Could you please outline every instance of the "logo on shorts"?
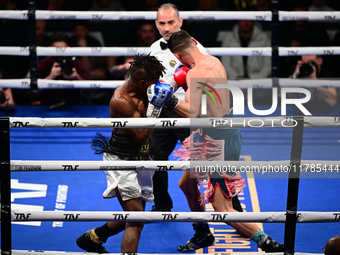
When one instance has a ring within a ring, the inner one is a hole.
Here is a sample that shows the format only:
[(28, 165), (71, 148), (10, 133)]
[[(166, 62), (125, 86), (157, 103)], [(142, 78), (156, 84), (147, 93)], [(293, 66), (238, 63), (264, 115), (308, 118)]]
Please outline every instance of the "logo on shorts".
[(174, 60), (170, 60), (169, 63), (170, 66), (173, 67), (176, 65), (176, 61)]

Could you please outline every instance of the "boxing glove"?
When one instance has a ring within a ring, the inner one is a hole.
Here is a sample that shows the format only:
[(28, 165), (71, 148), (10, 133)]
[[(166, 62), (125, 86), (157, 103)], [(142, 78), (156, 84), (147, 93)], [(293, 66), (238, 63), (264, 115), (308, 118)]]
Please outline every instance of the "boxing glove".
[(187, 90), (186, 79), (187, 72), (191, 69), (187, 66), (181, 65), (173, 72), (172, 76), (165, 78), (161, 78), (160, 81), (169, 84), (172, 88), (173, 93), (177, 91), (179, 87), (183, 87), (184, 90)]
[(146, 115), (149, 117), (157, 118), (159, 115), (163, 106), (169, 99), (171, 95), (172, 91), (172, 89), (170, 85), (166, 83), (160, 82), (159, 81), (154, 84), (148, 87), (147, 92), (148, 100), (149, 102)]
[(184, 88), (187, 87), (186, 82), (186, 78), (187, 74), (190, 69), (190, 67), (183, 65), (181, 65), (175, 70), (173, 76), (176, 83), (180, 86)]

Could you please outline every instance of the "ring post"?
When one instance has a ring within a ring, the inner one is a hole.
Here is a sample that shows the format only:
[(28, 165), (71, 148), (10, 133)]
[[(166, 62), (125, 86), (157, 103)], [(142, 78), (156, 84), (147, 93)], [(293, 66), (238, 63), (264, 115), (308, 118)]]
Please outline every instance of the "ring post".
[(35, 0), (28, 0), (28, 30), (29, 46), (29, 50), (30, 72), (30, 87), (32, 95), (32, 96), (31, 100), (35, 101), (35, 98), (38, 92), (37, 75), (37, 53), (36, 32), (36, 20), (35, 16), (36, 6)]
[(272, 21), (271, 24), (271, 38), (272, 54), (271, 58), (272, 66), (272, 77), (273, 87), (278, 87), (279, 85), (279, 33), (279, 0), (271, 0)]
[(10, 144), (9, 121), (9, 117), (1, 117), (0, 120), (0, 169), (1, 197), (1, 255), (11, 255), (11, 235), (12, 237), (11, 228), (11, 188), (10, 183), (11, 179), (10, 175)]
[(286, 212), (285, 232), (284, 237), (284, 255), (289, 255), (294, 254), (295, 238), (296, 231), (297, 209), (299, 182), (300, 174), (301, 158), (303, 139), (304, 117), (293, 117), (297, 121), (297, 125), (293, 128), (292, 143), (291, 154), (290, 169), (288, 183), (287, 207)]

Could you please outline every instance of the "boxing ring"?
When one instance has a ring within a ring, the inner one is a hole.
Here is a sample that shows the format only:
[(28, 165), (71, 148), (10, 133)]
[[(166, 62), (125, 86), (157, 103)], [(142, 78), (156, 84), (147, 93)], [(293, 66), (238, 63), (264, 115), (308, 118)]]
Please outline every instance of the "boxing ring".
[[(131, 162), (110, 162), (82, 160), (58, 160), (52, 157), (49, 161), (38, 160), (12, 159), (9, 147), (19, 148), (13, 145), (11, 133), (28, 130), (55, 129), (60, 132), (65, 133), (75, 130), (104, 129), (108, 132), (116, 125), (122, 128), (177, 128), (182, 127), (231, 128), (230, 123), (224, 123), (218, 126), (214, 125), (208, 120), (200, 119), (198, 123), (193, 119), (147, 119), (141, 124), (138, 119), (112, 119), (98, 116), (90, 118), (76, 118), (69, 116), (61, 116), (57, 118), (25, 117), (20, 116), (0, 118), (1, 194), (1, 254), (25, 254), (39, 251), (18, 250), (12, 247), (12, 224), (20, 222), (59, 222), (86, 222), (115, 220), (119, 221), (138, 220), (149, 222), (177, 222), (205, 221), (219, 223), (226, 221), (273, 223), (284, 223), (284, 239), (286, 254), (293, 254), (295, 250), (296, 223), (309, 223), (336, 224), (340, 219), (340, 210), (332, 212), (304, 211), (297, 210), (300, 179), (300, 175), (309, 174), (321, 174), (321, 178), (329, 178), (335, 181), (339, 178), (340, 164), (338, 153), (330, 160), (301, 159), (304, 133), (313, 128), (322, 128), (322, 132), (329, 132), (340, 137), (339, 133), (340, 121), (339, 117), (286, 117), (274, 115), (270, 117), (232, 118), (234, 128), (249, 130), (244, 139), (255, 130), (263, 129), (267, 132), (274, 130), (287, 134), (290, 148), (290, 155), (283, 160), (265, 161), (215, 162), (220, 166), (227, 165), (247, 174), (257, 176), (272, 168), (272, 174), (280, 174), (280, 178), (288, 179), (286, 206), (284, 210), (277, 211), (234, 213), (216, 213), (212, 212), (200, 213), (177, 211), (169, 213), (154, 212), (142, 213), (138, 212), (65, 210), (64, 205), (59, 201), (59, 209), (56, 204), (55, 210), (17, 210), (11, 207), (11, 185), (18, 189), (18, 183), (11, 181), (11, 176), (28, 171), (35, 177), (42, 171), (55, 172), (66, 171), (72, 178), (76, 178), (76, 173), (83, 171), (93, 176), (106, 169), (131, 168)], [(235, 13), (225, 12), (180, 12), (183, 19), (209, 19), (212, 15), (217, 19), (245, 19), (273, 21), (273, 47), (265, 48), (206, 48), (211, 55), (253, 55), (272, 56), (273, 78), (228, 82), (242, 88), (254, 87), (259, 88), (306, 86), (306, 82), (294, 79), (278, 79), (278, 56), (311, 54), (324, 55), (329, 53), (340, 54), (340, 47), (286, 48), (278, 47), (277, 38), (277, 21), (304, 19), (315, 20), (323, 20), (330, 16), (336, 20), (340, 20), (340, 12), (324, 13), (298, 13), (282, 12), (274, 9), (273, 12), (239, 12)], [(37, 79), (35, 57), (53, 55), (66, 56), (80, 56), (84, 55), (99, 56), (124, 56), (147, 52), (148, 48), (63, 48), (62, 50), (50, 47), (35, 47), (33, 37), (31, 46), (25, 47), (0, 47), (0, 54), (31, 56), (31, 79), (1, 80), (0, 83), (13, 88), (30, 88), (34, 91), (40, 88), (115, 88), (121, 85), (123, 81), (51, 81)], [(28, 19), (31, 26), (29, 32), (33, 35), (35, 19), (91, 19), (96, 15), (108, 20), (141, 19), (155, 19), (155, 12), (109, 12), (101, 13), (91, 12), (35, 11), (31, 4), (29, 11), (0, 11), (0, 18)], [(181, 162), (180, 161), (147, 161), (135, 162), (133, 167), (139, 170), (153, 170), (178, 172), (197, 169), (197, 165), (203, 165), (207, 162)], [(316, 80), (308, 82), (308, 87), (329, 86), (339, 87), (340, 81)], [(49, 254), (59, 254), (64, 252), (43, 251)], [(76, 155), (74, 151), (68, 157)], [(64, 187), (60, 187), (61, 194)], [(41, 187), (40, 193), (45, 189)]]

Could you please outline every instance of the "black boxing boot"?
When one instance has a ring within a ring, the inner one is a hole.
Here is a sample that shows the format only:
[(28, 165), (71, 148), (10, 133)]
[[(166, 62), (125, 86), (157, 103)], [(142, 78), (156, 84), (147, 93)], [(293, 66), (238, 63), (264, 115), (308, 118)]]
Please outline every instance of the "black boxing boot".
[(260, 248), (267, 253), (274, 252), (284, 252), (284, 245), (280, 243), (277, 242), (268, 236), (264, 238), (261, 243), (258, 244), (259, 249)]
[(77, 238), (76, 243), (80, 248), (88, 252), (105, 253), (109, 253), (102, 245), (103, 241), (101, 241), (95, 232), (94, 228), (93, 230), (92, 228), (91, 230)]
[(178, 246), (177, 250), (180, 252), (189, 252), (194, 251), (198, 249), (210, 246), (214, 244), (215, 243), (215, 239), (213, 235), (210, 231), (209, 226), (208, 224), (204, 222), (204, 223), (195, 222), (192, 224), (195, 231), (194, 237), (189, 240), (186, 244), (182, 246)]

